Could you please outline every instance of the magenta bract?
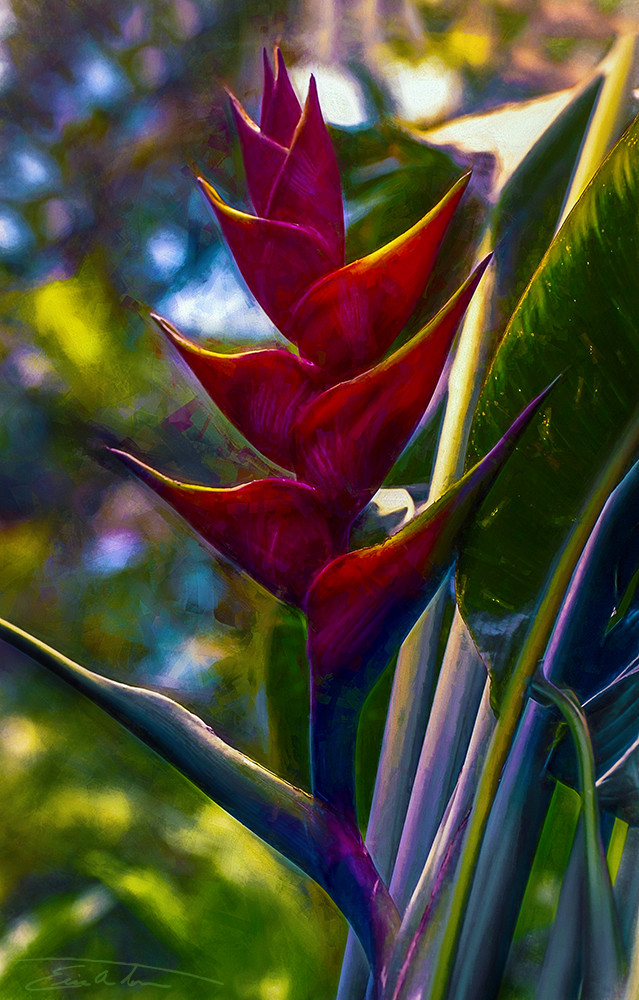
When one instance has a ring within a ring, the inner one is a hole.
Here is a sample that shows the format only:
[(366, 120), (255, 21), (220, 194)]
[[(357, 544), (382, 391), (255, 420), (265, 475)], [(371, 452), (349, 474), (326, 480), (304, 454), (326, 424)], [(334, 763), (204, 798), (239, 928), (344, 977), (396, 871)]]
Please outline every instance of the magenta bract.
[(311, 577), (342, 549), (339, 525), (335, 534), (332, 525), (325, 516), (313, 488), (291, 480), (271, 479), (255, 481), (232, 488), (215, 488), (180, 482), (158, 472), (128, 453), (117, 449), (109, 449), (180, 514), (216, 550), (242, 567), (256, 580), (276, 596), (287, 602), (299, 605), (305, 596)]
[(345, 265), (342, 195), (335, 156), (322, 115), (313, 78), (303, 110), (294, 93), (280, 52), (276, 49), (274, 72), (265, 56), (265, 83), (260, 126), (254, 124), (233, 96), (231, 102), (241, 144), (250, 194), (257, 216), (227, 206), (207, 180), (198, 179), (251, 291), (282, 332), (296, 343), (300, 354), (281, 348), (228, 355), (208, 351), (188, 341), (166, 320), (152, 316), (221, 410), (256, 448), (297, 480), (270, 479), (222, 490), (178, 482), (123, 453), (119, 456), (181, 514), (216, 550), (231, 558), (279, 598), (301, 605), (315, 576), (347, 549), (350, 524), (381, 484), (428, 406), (463, 314), (489, 260), (483, 262), (430, 323), (399, 350), (384, 360), (423, 290), (445, 231), (468, 183), (468, 175), (461, 178), (430, 213), (400, 237), (366, 257)]

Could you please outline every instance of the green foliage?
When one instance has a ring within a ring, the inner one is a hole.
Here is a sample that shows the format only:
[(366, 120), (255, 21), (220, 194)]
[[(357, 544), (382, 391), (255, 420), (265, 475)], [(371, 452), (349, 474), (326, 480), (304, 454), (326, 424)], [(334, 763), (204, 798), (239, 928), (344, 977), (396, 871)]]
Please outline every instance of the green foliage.
[(560, 373), (567, 374), (548, 400), (543, 417), (528, 433), (481, 510), (458, 568), (458, 589), (464, 613), (476, 642), (493, 670), (495, 699), (500, 697), (527, 613), (533, 612), (550, 567), (606, 459), (631, 418), (639, 401), (635, 375), (639, 359), (635, 328), (639, 297), (635, 276), (639, 260), (639, 240), (636, 229), (639, 184), (635, 153), (639, 126), (636, 122), (626, 133), (568, 219), (536, 273), (510, 323), (478, 405), (468, 463), (486, 451), (527, 399)]
[[(53, 971), (47, 962), (23, 964), (20, 959), (43, 959), (49, 955), (145, 963), (218, 980), (222, 988), (168, 973), (158, 978), (179, 998), (312, 997), (331, 995), (344, 925), (322, 892), (292, 869), (284, 869), (278, 856), (81, 696), (45, 676), (17, 657), (3, 677), (3, 719), (0, 741), (3, 800), (13, 803), (1, 826), (2, 852), (0, 876), (7, 918), (0, 940), (0, 953), (8, 960), (0, 979), (1, 996), (22, 996), (26, 984)], [(130, 995), (126, 985), (103, 992), (105, 997)], [(129, 970), (117, 968), (119, 982)], [(140, 996), (156, 995), (149, 986)]]

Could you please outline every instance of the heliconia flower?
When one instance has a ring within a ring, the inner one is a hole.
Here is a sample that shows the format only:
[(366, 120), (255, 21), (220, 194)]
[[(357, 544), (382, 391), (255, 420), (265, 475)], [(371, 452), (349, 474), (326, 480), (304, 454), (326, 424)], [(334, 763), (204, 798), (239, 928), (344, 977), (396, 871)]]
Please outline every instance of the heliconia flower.
[(304, 606), (308, 616), (312, 703), (311, 728), (314, 751), (314, 790), (346, 812), (353, 810), (353, 774), (344, 764), (353, 760), (358, 717), (365, 700), (385, 666), (436, 591), (453, 560), (460, 533), (490, 487), (551, 387), (529, 404), (494, 448), (437, 502), (418, 515), (384, 543), (345, 554), (330, 562), (312, 581)]
[(152, 318), (167, 336), (220, 409), (258, 450), (280, 465), (296, 473), (298, 480), (314, 485), (321, 497), (339, 517), (354, 517), (380, 485), (419, 421), (437, 384), (459, 322), (488, 263), (491, 257), (487, 257), (447, 304), (427, 326), (387, 360), (362, 375), (326, 389), (327, 372), (282, 348), (225, 355), (209, 351), (185, 339), (170, 322), (152, 313)]
[(188, 343), (167, 321), (154, 317), (202, 381), (245, 435), (270, 456), (282, 462), (291, 461), (299, 480), (263, 479), (235, 488), (214, 488), (180, 482), (158, 472), (124, 451), (110, 449), (188, 521), (210, 545), (231, 559), (280, 599), (301, 605), (312, 577), (347, 546), (350, 524), (376, 491), (415, 427), (434, 390), (461, 317), (490, 259), (486, 259), (427, 327), (390, 358), (366, 374), (320, 393), (315, 368), (286, 351), (270, 350), (231, 355), (213, 354)]
[(335, 530), (325, 515), (313, 489), (295, 481), (280, 479), (265, 479), (230, 488), (214, 488), (180, 482), (160, 473), (121, 449), (108, 449), (176, 510), (216, 550), (236, 563), (273, 594), (287, 602), (299, 605), (305, 596), (310, 580), (315, 573), (344, 547), (339, 527)]

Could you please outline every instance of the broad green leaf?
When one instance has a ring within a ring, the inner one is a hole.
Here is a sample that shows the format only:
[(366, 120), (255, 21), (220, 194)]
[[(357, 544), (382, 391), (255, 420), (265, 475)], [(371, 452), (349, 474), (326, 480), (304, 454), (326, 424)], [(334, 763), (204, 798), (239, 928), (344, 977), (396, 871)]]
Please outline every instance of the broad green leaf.
[[(547, 128), (518, 166), (506, 184), (486, 223), (491, 246), (496, 247), (492, 267), (496, 276), (493, 295), (485, 319), (492, 331), (491, 339), (494, 351), (507, 321), (553, 238), (573, 171), (601, 83), (601, 77), (597, 75), (570, 103)], [(387, 477), (386, 485), (398, 485), (403, 482), (428, 482), (441, 428), (442, 412), (432, 407), (429, 420), (425, 420)]]
[(565, 110), (555, 119), (519, 165), (505, 186), (492, 214), (490, 223), (494, 238), (497, 275), (491, 327), (502, 330), (550, 244), (556, 230), (564, 200), (601, 84), (599, 75), (573, 99)]
[(408, 131), (386, 119), (372, 127), (364, 129), (330, 129), (338, 160), (347, 212), (347, 259), (352, 260), (369, 253), (400, 235), (431, 209), (461, 173), (449, 155), (412, 137)]
[(577, 204), (541, 264), (510, 323), (477, 407), (468, 463), (484, 453), (501, 432), (521, 404), (560, 372), (567, 372), (529, 436), (509, 463), (479, 513), (458, 568), (457, 585), (461, 607), (474, 637), (492, 672), (496, 701), (501, 697), (520, 635), (536, 605), (546, 577), (597, 476), (629, 422), (639, 401), (639, 340), (636, 331), (639, 314), (639, 287), (636, 278), (639, 261), (639, 171), (636, 166), (639, 124), (636, 120), (619, 142)]

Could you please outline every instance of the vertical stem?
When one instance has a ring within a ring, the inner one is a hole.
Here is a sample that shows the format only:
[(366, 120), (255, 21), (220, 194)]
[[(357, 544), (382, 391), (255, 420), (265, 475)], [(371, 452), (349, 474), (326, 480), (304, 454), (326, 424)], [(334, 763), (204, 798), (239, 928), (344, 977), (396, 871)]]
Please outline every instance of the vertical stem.
[[(633, 948), (635, 937), (635, 930), (639, 931), (639, 827), (630, 827), (627, 832), (623, 852), (614, 885), (614, 892), (620, 919), (622, 938), (629, 954), (633, 952)], [(637, 979), (637, 995), (639, 999), (639, 979)], [(632, 962), (639, 961), (633, 954)], [(639, 977), (639, 968), (636, 973)]]
[(624, 98), (628, 91), (630, 75), (633, 68), (636, 35), (632, 33), (620, 37), (609, 54), (601, 68), (605, 69), (605, 81), (596, 103), (565, 201), (557, 228), (559, 230), (614, 143), (617, 137), (624, 109)]
[(451, 580), (447, 577), (427, 610), (402, 645), (396, 669), (398, 680), (393, 687), (376, 780), (366, 843), (382, 878), (390, 880), (418, 762), (421, 737), (425, 729), (436, 686), (436, 661), (446, 601)]
[(569, 861), (562, 883), (558, 907), (552, 927), (535, 995), (537, 1000), (574, 1000), (578, 997), (581, 981), (581, 923), (580, 916), (583, 904), (582, 885), (584, 870), (584, 853), (585, 849), (582, 818), (580, 818)]
[[(417, 766), (419, 753), (436, 683), (437, 654), (450, 581), (447, 577), (434, 599), (402, 645), (397, 664), (376, 779), (366, 840), (367, 847), (383, 879), (388, 884), (391, 876)], [(336, 1000), (353, 1000), (364, 995), (369, 974), (368, 962), (356, 936), (351, 930), (348, 937)]]
[[(492, 264), (483, 276), (467, 311), (450, 375), (448, 398), (430, 489), (429, 502), (433, 504), (463, 473), (468, 437), (489, 354), (489, 339), (484, 332), (490, 320), (491, 302), (495, 278)], [(493, 240), (491, 231), (486, 229), (476, 256), (477, 261), (483, 259), (492, 249)]]
[[(441, 924), (441, 916), (436, 898), (439, 883), (452, 846), (462, 830), (471, 809), (479, 772), (494, 726), (495, 721), (490, 705), (490, 682), (486, 681), (480, 707), (465, 761), (415, 890), (406, 909), (398, 935), (389, 972), (389, 989), (393, 989), (393, 996), (401, 996), (401, 973), (409, 958), (409, 952), (414, 951), (419, 960), (420, 941), (425, 929), (421, 925), (425, 914), (429, 913), (429, 921), (434, 919)], [(445, 877), (449, 880), (454, 876), (454, 864)], [(417, 978), (423, 982), (425, 977), (416, 969)]]
[(465, 758), (486, 680), (486, 671), (460, 614), (456, 611), (425, 736), (390, 886), (391, 894), (402, 913), (414, 891), (428, 857), (436, 833)]
[(639, 1000), (639, 907), (638, 903), (639, 893), (639, 828), (631, 827), (628, 832), (627, 838), (615, 886), (615, 894), (619, 904), (623, 935), (631, 955), (631, 962), (623, 1000)]

